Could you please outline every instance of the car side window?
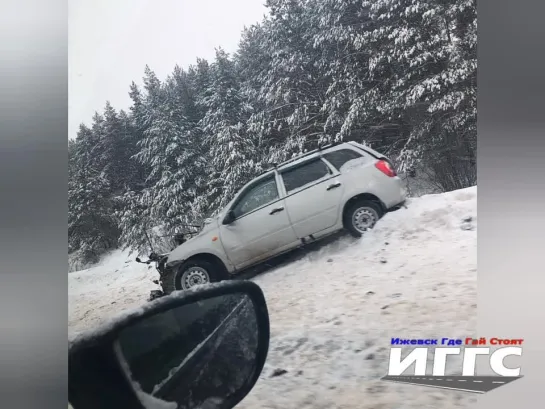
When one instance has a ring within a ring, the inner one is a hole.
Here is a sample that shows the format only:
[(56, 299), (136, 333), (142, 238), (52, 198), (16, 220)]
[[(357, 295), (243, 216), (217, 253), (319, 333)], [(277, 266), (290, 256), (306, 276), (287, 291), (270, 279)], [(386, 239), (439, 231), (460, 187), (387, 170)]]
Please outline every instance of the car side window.
[(335, 151), (324, 154), (323, 157), (332, 164), (335, 168), (339, 170), (344, 164), (350, 161), (355, 159), (359, 159), (364, 156), (353, 150), (349, 149), (341, 149)]
[(330, 174), (331, 174), (331, 170), (320, 158), (304, 163), (303, 165), (297, 166), (282, 173), (282, 177), (286, 190), (288, 194), (293, 191), (311, 183), (317, 181)]
[(233, 209), (234, 214), (236, 218), (240, 217), (279, 198), (276, 180), (274, 175), (260, 181), (252, 187), (244, 194), (241, 197), (237, 202)]

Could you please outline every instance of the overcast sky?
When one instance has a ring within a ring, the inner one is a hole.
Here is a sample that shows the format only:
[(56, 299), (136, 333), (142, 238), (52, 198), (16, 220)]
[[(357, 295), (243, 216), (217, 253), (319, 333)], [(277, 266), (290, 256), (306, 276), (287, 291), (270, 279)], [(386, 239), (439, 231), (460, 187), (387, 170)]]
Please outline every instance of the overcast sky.
[(89, 124), (95, 111), (101, 111), (108, 99), (116, 109), (127, 109), (131, 103), (128, 93), (131, 80), (140, 84), (146, 63), (163, 80), (177, 64), (184, 68), (195, 62), (197, 57), (213, 59), (216, 47), (220, 46), (230, 53), (236, 51), (243, 28), (261, 20), (267, 11), (263, 4), (265, 0), (69, 0), (69, 138), (75, 137), (80, 123)]

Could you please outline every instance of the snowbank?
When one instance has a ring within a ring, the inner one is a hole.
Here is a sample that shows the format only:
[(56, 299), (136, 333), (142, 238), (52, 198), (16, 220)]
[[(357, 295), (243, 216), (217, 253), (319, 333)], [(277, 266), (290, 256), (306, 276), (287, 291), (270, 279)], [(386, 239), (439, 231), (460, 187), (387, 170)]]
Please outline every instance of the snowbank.
[[(473, 398), (471, 394), (398, 384), (379, 381), (387, 370), (390, 337), (417, 338), (464, 337), (475, 335), (476, 317), (476, 265), (477, 187), (438, 195), (427, 195), (409, 201), (408, 207), (386, 215), (373, 230), (358, 240), (346, 237), (307, 255), (304, 258), (253, 278), (264, 290), (270, 312), (271, 328), (270, 352), (262, 375), (254, 389), (237, 408), (320, 409), (372, 409), (445, 408), (466, 407)], [(100, 267), (69, 274), (70, 330), (76, 331), (93, 326), (125, 309), (143, 303), (151, 290), (157, 287), (150, 280), (156, 278), (154, 270), (127, 260), (126, 253), (118, 252), (111, 255)], [(272, 376), (279, 368), (287, 371), (282, 376)]]
[[(271, 317), (271, 340), (269, 356), (261, 378), (252, 392), (238, 407), (243, 408), (284, 408), (313, 409), (324, 408), (385, 409), (466, 407), (473, 396), (463, 393), (389, 383), (378, 380), (386, 374), (390, 337), (417, 338), (464, 337), (475, 335), (476, 319), (476, 216), (476, 201), (477, 187), (443, 194), (423, 196), (410, 201), (407, 208), (386, 215), (371, 233), (358, 240), (345, 238), (299, 261), (254, 279), (265, 291)], [(271, 377), (272, 372), (279, 368), (289, 371), (280, 377)]]
[(136, 255), (129, 255), (128, 251), (118, 251), (113, 252), (104, 258), (100, 265), (89, 269), (68, 274), (69, 306), (69, 331), (73, 337), (76, 333), (96, 326), (114, 317), (123, 311), (139, 306), (146, 301), (151, 290), (159, 288), (151, 281), (158, 278), (158, 274), (152, 265), (139, 264), (135, 261)]

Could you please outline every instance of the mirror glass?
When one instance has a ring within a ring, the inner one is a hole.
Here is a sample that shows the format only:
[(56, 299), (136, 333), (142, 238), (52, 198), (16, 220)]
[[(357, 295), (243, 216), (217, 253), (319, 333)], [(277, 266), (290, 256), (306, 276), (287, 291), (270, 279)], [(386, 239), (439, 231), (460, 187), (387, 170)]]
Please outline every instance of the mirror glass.
[(116, 349), (120, 359), (133, 382), (137, 384), (140, 400), (171, 402), (171, 409), (221, 408), (237, 392), (241, 389), (256, 370), (258, 343), (258, 328), (257, 315), (253, 302), (245, 293), (235, 293), (215, 297), (179, 307), (145, 318), (122, 330), (116, 343)]

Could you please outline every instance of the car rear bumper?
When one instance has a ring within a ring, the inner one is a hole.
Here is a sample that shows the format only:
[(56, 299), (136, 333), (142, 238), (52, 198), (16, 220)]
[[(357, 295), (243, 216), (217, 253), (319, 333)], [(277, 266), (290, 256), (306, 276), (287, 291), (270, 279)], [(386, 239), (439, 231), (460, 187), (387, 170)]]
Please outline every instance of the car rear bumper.
[(399, 203), (388, 208), (387, 211), (394, 211), (399, 209), (405, 206), (406, 200), (403, 200), (403, 201)]
[(382, 192), (381, 199), (385, 205), (386, 209), (394, 208), (402, 205), (406, 200), (407, 192), (403, 182), (399, 177), (393, 177), (395, 178), (390, 178), (386, 181), (384, 181), (381, 187)]

